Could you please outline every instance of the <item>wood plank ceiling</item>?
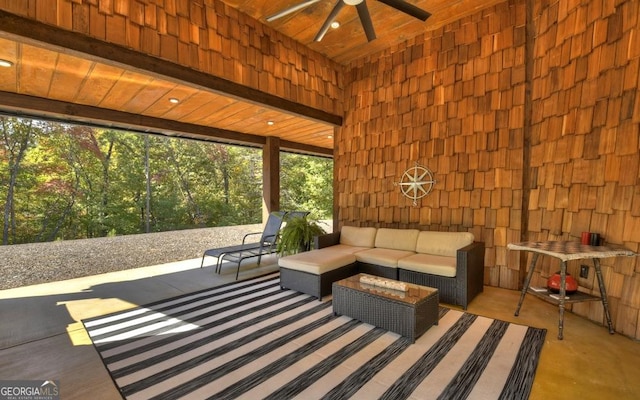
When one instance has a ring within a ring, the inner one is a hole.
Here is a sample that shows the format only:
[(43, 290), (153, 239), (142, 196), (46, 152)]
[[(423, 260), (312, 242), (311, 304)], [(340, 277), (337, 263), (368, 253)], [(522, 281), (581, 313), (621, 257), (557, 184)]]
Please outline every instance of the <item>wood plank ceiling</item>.
[(336, 19), (340, 24), (339, 29), (329, 31), (320, 42), (315, 42), (314, 38), (332, 9), (339, 0), (320, 0), (298, 11), (270, 22), (266, 18), (295, 5), (306, 2), (302, 0), (221, 0), (227, 4), (294, 39), (299, 42), (341, 64), (347, 64), (355, 60), (381, 51), (431, 30), (440, 28), (447, 24), (504, 1), (505, 0), (405, 0), (409, 3), (431, 14), (429, 18), (424, 22), (397, 10), (379, 1), (373, 0), (366, 1), (377, 38), (368, 43), (355, 6), (343, 6)]
[[(0, 91), (145, 116), (256, 136), (275, 136), (283, 140), (332, 151), (334, 126), (328, 123), (217, 93), (202, 88), (153, 75), (76, 53), (17, 39), (11, 35), (0, 35), (0, 58), (14, 62), (13, 68), (0, 68)], [(384, 49), (503, 0), (411, 0), (407, 1), (433, 14), (425, 23), (376, 1), (367, 1), (377, 38), (368, 43), (354, 6), (345, 6), (336, 19), (341, 23), (340, 32), (328, 32), (320, 43), (312, 40), (337, 0), (321, 0), (301, 10), (271, 22), (266, 22), (266, 17), (303, 1), (299, 0), (222, 0), (227, 4), (340, 63), (347, 64), (357, 59)], [(178, 103), (169, 102), (173, 97)]]
[[(0, 37), (0, 58), (14, 62), (13, 68), (0, 68), (0, 91), (76, 104), (190, 124), (247, 134), (262, 136), (274, 136), (284, 140), (332, 150), (334, 125), (306, 118), (265, 106), (259, 105), (170, 80), (163, 79), (140, 72), (55, 50)], [(198, 138), (198, 135), (184, 135)]]

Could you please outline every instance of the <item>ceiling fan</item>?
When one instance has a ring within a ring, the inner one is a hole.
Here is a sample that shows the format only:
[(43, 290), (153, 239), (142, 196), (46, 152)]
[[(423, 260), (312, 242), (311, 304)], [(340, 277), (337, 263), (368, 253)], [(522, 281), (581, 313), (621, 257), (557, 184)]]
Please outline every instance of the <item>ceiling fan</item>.
[[(319, 42), (321, 41), (342, 8), (346, 5), (355, 6), (366, 36), (369, 42), (375, 39), (376, 36), (369, 11), (365, 0), (337, 0), (336, 4), (313, 40)], [(424, 21), (431, 16), (431, 14), (403, 0), (377, 0), (395, 9), (418, 19)], [(321, 0), (308, 0), (294, 5), (266, 18), (267, 23), (275, 20), (305, 8), (320, 1)]]

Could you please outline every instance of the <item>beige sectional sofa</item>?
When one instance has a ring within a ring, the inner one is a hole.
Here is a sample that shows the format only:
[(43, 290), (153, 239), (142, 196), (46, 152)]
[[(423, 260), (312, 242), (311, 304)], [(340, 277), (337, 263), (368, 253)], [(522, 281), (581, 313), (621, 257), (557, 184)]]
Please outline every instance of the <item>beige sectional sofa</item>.
[(319, 298), (331, 293), (331, 284), (335, 281), (361, 272), (417, 284), (438, 288), (441, 302), (462, 306), (465, 310), (471, 300), (483, 290), (484, 264), (484, 243), (474, 241), (474, 235), (468, 232), (448, 232), (422, 231), (415, 229), (401, 229), (345, 226), (340, 232), (323, 235), (316, 239), (315, 250), (279, 258), (281, 286), (313, 295)]

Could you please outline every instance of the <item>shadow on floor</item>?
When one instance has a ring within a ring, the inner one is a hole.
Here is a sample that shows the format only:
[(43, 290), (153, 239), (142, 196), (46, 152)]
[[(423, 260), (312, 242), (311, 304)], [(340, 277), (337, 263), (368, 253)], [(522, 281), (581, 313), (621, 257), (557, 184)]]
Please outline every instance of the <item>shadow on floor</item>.
[[(224, 264), (220, 275), (214, 272), (215, 266), (200, 268), (200, 258), (183, 262), (144, 268), (21, 288), (0, 291), (0, 313), (4, 322), (0, 331), (0, 350), (54, 336), (68, 333), (72, 345), (91, 344), (87, 341), (74, 339), (73, 331), (84, 331), (81, 322), (83, 320), (151, 303), (156, 301), (221, 285), (235, 280), (235, 266)], [(277, 264), (274, 257), (265, 257), (259, 267), (252, 261), (241, 266), (240, 279), (263, 274), (277, 270)]]

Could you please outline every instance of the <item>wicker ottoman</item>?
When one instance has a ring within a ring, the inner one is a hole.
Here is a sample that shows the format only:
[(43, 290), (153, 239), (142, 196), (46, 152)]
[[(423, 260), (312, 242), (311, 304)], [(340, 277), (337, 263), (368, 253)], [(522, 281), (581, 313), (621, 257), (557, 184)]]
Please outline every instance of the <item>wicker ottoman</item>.
[(331, 294), (332, 283), (336, 281), (353, 275), (357, 273), (356, 258), (352, 253), (336, 252), (329, 248), (300, 253), (293, 255), (280, 258), (278, 262), (280, 269), (280, 277), (281, 287), (312, 295), (321, 300), (323, 296)]
[(432, 326), (438, 324), (438, 289), (406, 283), (408, 289), (406, 292), (376, 287), (361, 283), (359, 278), (365, 274), (359, 274), (333, 283), (332, 291), (333, 297), (333, 310), (335, 314), (348, 316), (366, 323), (392, 331), (408, 338), (413, 342)]

